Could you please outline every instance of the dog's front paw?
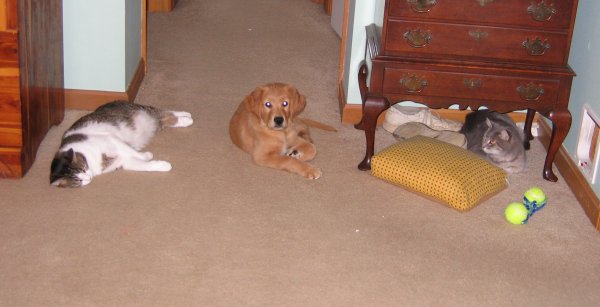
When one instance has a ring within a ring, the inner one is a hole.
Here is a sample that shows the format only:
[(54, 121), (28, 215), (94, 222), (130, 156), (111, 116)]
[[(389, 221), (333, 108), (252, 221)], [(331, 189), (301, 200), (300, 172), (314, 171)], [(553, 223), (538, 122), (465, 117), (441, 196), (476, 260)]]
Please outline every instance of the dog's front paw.
[(310, 167), (306, 169), (303, 175), (305, 177), (308, 179), (318, 179), (321, 177), (322, 173), (321, 169), (313, 166), (310, 166)]
[(295, 149), (291, 150), (287, 153), (287, 156), (298, 159), (302, 156), (302, 153), (299, 151)]

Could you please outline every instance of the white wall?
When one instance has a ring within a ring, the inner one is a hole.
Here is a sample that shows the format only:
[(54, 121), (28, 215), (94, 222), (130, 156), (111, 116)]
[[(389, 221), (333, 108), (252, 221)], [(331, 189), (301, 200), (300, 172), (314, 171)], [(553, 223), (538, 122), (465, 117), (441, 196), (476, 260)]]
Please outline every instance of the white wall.
[(141, 0), (105, 0), (101, 1), (89, 0), (63, 0), (64, 72), (65, 88), (72, 89), (122, 92), (126, 91), (141, 58)]
[(370, 1), (356, 0), (350, 0), (348, 22), (345, 63), (344, 66), (343, 86), (346, 98), (348, 104), (362, 104), (357, 78), (360, 62), (365, 59), (365, 51), (366, 37), (365, 26), (374, 23), (381, 27), (383, 23), (383, 13), (385, 4), (385, 0), (374, 0)]

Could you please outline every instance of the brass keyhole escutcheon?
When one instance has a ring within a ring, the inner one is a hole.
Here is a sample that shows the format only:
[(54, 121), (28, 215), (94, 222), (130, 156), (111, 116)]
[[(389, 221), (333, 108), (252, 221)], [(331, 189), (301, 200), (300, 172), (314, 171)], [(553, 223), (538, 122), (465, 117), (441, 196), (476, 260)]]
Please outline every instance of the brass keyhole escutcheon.
[(490, 3), (494, 2), (494, 0), (475, 0), (481, 5), (479, 6), (483, 7)]
[(469, 36), (473, 37), (478, 42), (488, 37), (488, 33), (479, 29), (475, 30), (471, 30), (468, 32)]
[(482, 87), (483, 83), (484, 82), (480, 79), (465, 79), (464, 78), (463, 83), (467, 88), (472, 89), (476, 89)]

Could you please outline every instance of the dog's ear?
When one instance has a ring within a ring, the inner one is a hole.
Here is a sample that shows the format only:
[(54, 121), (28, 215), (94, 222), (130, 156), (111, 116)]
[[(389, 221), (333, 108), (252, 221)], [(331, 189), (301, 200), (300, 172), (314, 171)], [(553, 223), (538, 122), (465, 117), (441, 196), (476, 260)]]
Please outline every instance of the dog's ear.
[(294, 92), (294, 103), (291, 103), (291, 115), (295, 116), (303, 111), (306, 105), (306, 100), (305, 96), (301, 94), (295, 89)]
[(262, 105), (263, 88), (259, 87), (258, 87), (248, 95), (244, 100), (244, 102), (246, 109), (255, 114), (258, 116), (260, 112)]

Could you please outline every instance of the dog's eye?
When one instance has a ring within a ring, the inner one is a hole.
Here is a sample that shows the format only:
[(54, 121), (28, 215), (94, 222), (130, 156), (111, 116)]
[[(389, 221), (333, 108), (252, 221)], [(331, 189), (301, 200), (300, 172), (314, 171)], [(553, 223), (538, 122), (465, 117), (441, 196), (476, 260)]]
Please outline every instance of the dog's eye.
[(271, 108), (272, 106), (271, 102), (270, 101), (266, 101), (264, 104), (267, 108)]
[(283, 101), (282, 104), (283, 107), (287, 107), (289, 105), (288, 101)]

